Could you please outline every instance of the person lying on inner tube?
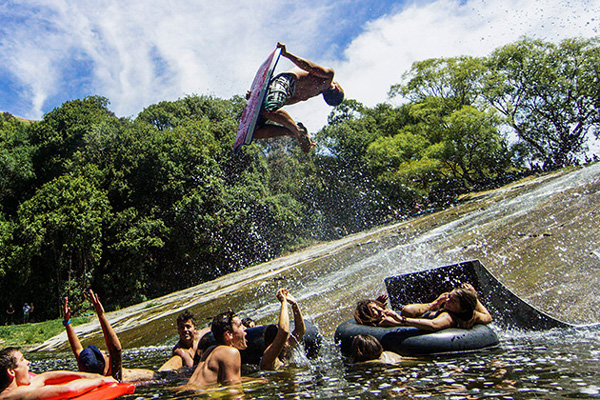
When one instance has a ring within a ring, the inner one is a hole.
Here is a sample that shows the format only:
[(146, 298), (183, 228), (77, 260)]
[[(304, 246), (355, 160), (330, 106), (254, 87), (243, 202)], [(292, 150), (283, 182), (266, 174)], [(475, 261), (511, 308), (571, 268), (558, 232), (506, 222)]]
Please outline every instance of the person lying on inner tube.
[(479, 300), (473, 285), (464, 282), (460, 287), (440, 295), (437, 299), (430, 303), (418, 304), (411, 304), (404, 306), (399, 314), (386, 308), (387, 296), (383, 295), (374, 300), (363, 300), (358, 303), (354, 315), (358, 324), (383, 327), (406, 326), (411, 326), (430, 331), (436, 331), (452, 327), (469, 329), (478, 324), (489, 324), (492, 320), (491, 315)]

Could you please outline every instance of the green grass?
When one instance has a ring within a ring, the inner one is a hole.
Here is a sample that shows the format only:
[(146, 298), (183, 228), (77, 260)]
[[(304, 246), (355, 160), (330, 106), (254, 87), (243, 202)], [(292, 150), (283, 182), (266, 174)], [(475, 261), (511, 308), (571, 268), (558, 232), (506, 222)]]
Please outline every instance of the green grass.
[[(19, 347), (24, 347), (42, 343), (46, 340), (64, 331), (64, 327), (62, 323), (63, 319), (57, 319), (43, 322), (14, 325), (0, 326), (0, 348), (12, 346)], [(71, 320), (74, 326), (82, 324), (92, 320), (91, 316), (85, 317), (76, 317)]]

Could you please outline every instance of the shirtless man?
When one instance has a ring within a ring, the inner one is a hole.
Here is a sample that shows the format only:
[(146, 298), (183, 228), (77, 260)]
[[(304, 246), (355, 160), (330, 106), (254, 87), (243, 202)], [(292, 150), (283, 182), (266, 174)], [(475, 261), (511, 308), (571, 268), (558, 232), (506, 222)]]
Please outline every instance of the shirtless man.
[[(266, 348), (259, 364), (260, 370), (275, 370), (284, 365), (286, 360), (290, 357), (292, 350), (300, 343), (305, 332), (305, 326), (303, 317), (295, 298), (285, 289), (279, 289), (276, 294), (277, 299), (281, 302), (280, 314), (278, 326), (271, 325), (265, 330), (264, 337)], [(291, 306), (294, 317), (294, 331), (289, 336), (289, 318), (287, 306), (288, 302)]]
[(69, 371), (50, 371), (31, 377), (29, 371), (30, 363), (17, 348), (9, 347), (0, 351), (0, 399), (15, 400), (41, 400), (61, 398), (70, 398), (87, 392), (105, 383), (116, 382), (112, 377), (106, 377), (95, 374)]
[(192, 367), (194, 364), (194, 359), (199, 341), (206, 333), (210, 332), (210, 326), (201, 330), (197, 330), (195, 317), (190, 311), (186, 310), (177, 317), (177, 326), (178, 334), (180, 339), (173, 349), (171, 358), (159, 368), (159, 371), (167, 371), (177, 369), (184, 367)]
[(196, 389), (204, 389), (219, 384), (226, 386), (235, 385), (241, 383), (241, 359), (240, 350), (247, 349), (246, 330), (239, 317), (235, 315), (232, 311), (227, 311), (216, 316), (211, 325), (211, 330), (215, 338), (216, 344), (208, 349), (203, 353), (199, 363), (187, 384)]
[[(288, 52), (284, 44), (278, 42), (277, 47), (281, 49), (281, 55), (294, 63), (295, 67), (274, 77), (269, 84), (265, 100), (263, 114), (253, 138), (258, 139), (285, 136), (297, 137), (303, 151), (307, 154), (315, 144), (310, 138), (306, 129), (301, 123), (297, 124), (289, 114), (280, 108), (286, 105), (292, 105), (322, 94), (325, 101), (331, 106), (340, 105), (344, 98), (344, 92), (340, 85), (334, 81), (334, 69), (327, 67), (323, 67)], [(266, 120), (276, 123), (267, 125)]]
[(91, 345), (84, 349), (74, 329), (71, 324), (71, 311), (68, 305), (68, 297), (64, 298), (63, 311), (64, 319), (63, 324), (66, 329), (68, 339), (72, 350), (75, 355), (78, 365), (80, 371), (96, 373), (106, 376), (111, 376), (118, 381), (132, 382), (136, 381), (154, 379), (154, 371), (143, 369), (124, 369), (122, 366), (122, 346), (115, 332), (109, 322), (105, 314), (104, 309), (97, 295), (90, 288), (89, 292), (90, 298), (98, 316), (108, 351), (108, 356), (102, 351), (95, 346)]

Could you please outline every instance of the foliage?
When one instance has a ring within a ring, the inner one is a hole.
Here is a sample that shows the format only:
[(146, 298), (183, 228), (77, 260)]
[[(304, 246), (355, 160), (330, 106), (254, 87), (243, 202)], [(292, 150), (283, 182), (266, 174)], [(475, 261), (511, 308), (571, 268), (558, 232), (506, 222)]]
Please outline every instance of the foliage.
[(600, 54), (599, 39), (569, 39), (562, 41), (559, 45), (525, 38), (513, 44), (507, 45), (495, 51), (489, 59), (490, 71), (484, 92), (485, 98), (504, 115), (523, 143), (530, 156), (531, 161), (542, 163), (545, 169), (552, 169), (572, 164), (584, 150), (588, 133), (597, 132), (600, 121), (599, 105), (600, 93)]
[[(502, 183), (523, 171), (523, 166), (541, 163), (548, 169), (575, 162), (590, 134), (598, 132), (600, 58), (597, 39), (572, 39), (555, 44), (525, 39), (497, 50), (489, 57), (436, 58), (417, 62), (390, 91), (390, 97), (403, 98), (400, 106), (386, 103), (368, 107), (350, 98), (330, 112), (327, 125), (313, 135), (319, 147), (308, 155), (301, 152), (294, 137), (258, 141), (234, 156), (231, 149), (245, 100), (238, 95), (229, 100), (195, 95), (151, 105), (133, 119), (115, 117), (106, 98), (96, 96), (70, 101), (46, 114), (41, 121), (25, 123), (5, 113), (0, 115), (0, 302), (35, 302), (37, 318), (55, 318), (60, 312), (60, 298), (68, 294), (74, 311), (85, 311), (84, 289), (94, 287), (108, 309), (121, 307), (181, 289), (277, 256), (314, 241), (329, 240), (412, 214), (422, 206), (443, 207), (456, 199), (459, 193)], [(507, 132), (517, 138), (509, 143)]]

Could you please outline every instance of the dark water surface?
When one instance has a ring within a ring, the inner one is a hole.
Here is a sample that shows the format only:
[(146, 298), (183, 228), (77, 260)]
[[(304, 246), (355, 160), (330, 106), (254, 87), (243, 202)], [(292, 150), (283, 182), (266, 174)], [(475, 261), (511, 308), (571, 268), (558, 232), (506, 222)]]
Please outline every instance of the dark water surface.
[[(554, 330), (534, 333), (512, 332), (499, 332), (501, 343), (497, 348), (480, 352), (461, 355), (406, 359), (399, 365), (362, 364), (352, 365), (344, 363), (336, 346), (327, 338), (318, 358), (313, 360), (299, 360), (294, 366), (278, 372), (261, 372), (250, 366), (244, 367), (245, 376), (258, 380), (244, 384), (244, 394), (234, 396), (223, 390), (210, 393), (180, 392), (177, 387), (186, 382), (188, 376), (165, 376), (159, 381), (138, 385), (134, 394), (122, 397), (122, 399), (190, 399), (213, 398), (279, 399), (283, 398), (300, 399), (324, 398), (331, 399), (385, 399), (389, 398), (412, 399), (596, 399), (600, 398), (600, 331)], [(170, 349), (166, 347), (147, 347), (125, 351), (125, 366), (155, 369), (169, 356)], [(32, 360), (32, 370), (40, 372), (49, 369), (76, 368), (71, 353), (34, 353), (29, 355)]]

